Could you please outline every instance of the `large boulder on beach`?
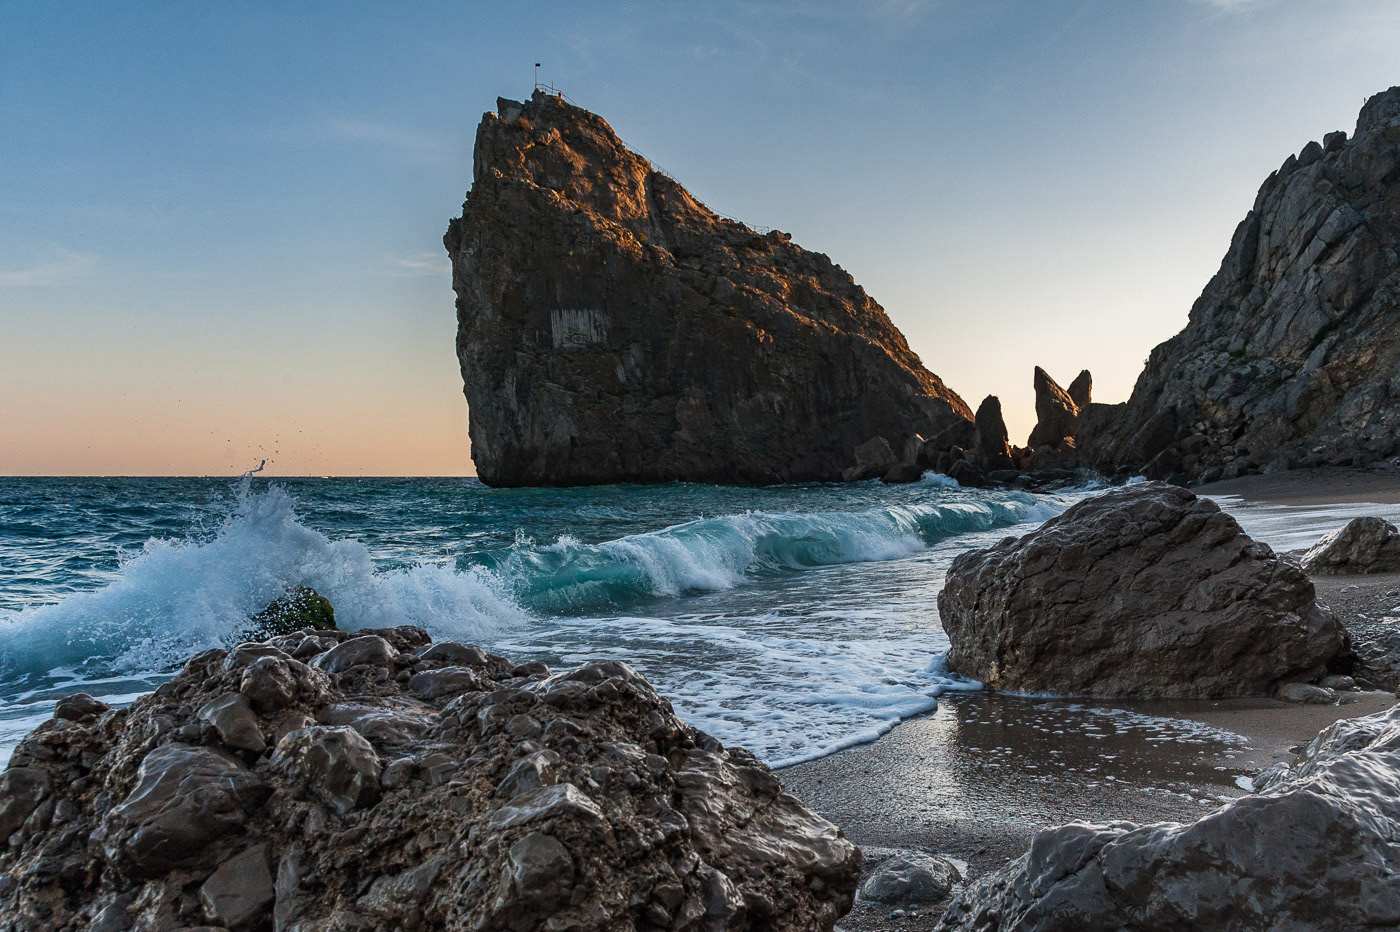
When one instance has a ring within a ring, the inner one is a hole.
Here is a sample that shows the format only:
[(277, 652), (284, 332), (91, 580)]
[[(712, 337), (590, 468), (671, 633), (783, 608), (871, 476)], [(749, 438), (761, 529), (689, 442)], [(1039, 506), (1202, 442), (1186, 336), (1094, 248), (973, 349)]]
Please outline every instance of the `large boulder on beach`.
[(827, 256), (803, 249), (782, 232), (759, 230), (711, 211), (673, 178), (626, 145), (602, 117), (538, 90), (527, 102), (500, 99), (476, 130), (472, 191), (443, 239), (453, 267), (458, 329), (456, 344), (468, 405), (471, 452), (481, 481), (499, 486), (685, 481), (734, 484), (834, 481), (857, 464), (856, 447), (880, 436), (897, 445), (914, 435), (931, 438), (973, 415), (963, 400), (925, 367), (877, 302)]
[(837, 827), (807, 810), (763, 763), (686, 725), (638, 672), (620, 661), (596, 661), (554, 673), (538, 662), (518, 665), (474, 646), (432, 642), (421, 629), (403, 627), (350, 633), (307, 629), (262, 642), (198, 653), (170, 681), (124, 710), (107, 709), (89, 699), (42, 725), (19, 745), (0, 781), (0, 932), (198, 928), (332, 930), (736, 929), (829, 930), (853, 903), (862, 857)]
[(1326, 535), (1303, 555), (1302, 566), (1307, 573), (1322, 575), (1332, 575), (1400, 572), (1400, 530), (1380, 517), (1368, 516), (1353, 519), (1343, 527)]
[(1213, 697), (1269, 695), (1279, 683), (1316, 679), (1347, 649), (1347, 635), (1336, 619), (1316, 602), (1314, 588), (1306, 575), (1245, 534), (1235, 520), (1210, 501), (1179, 486), (1142, 482), (1085, 499), (1025, 536), (959, 555), (952, 564), (938, 602), (942, 623), (951, 641), (948, 667), (1004, 691), (1114, 697)]
[(1026, 854), (958, 892), (943, 919), (942, 930), (1044, 932), (1077, 929), (1130, 929), (1136, 932), (1175, 932), (1182, 929), (1258, 930), (1322, 930), (1393, 929), (1400, 925), (1400, 887), (1394, 878), (1400, 846), (1400, 705), (1387, 712), (1338, 722), (1321, 732), (1294, 766), (1271, 773), (1260, 793), (1242, 796), (1192, 824), (1072, 823), (1038, 833)]

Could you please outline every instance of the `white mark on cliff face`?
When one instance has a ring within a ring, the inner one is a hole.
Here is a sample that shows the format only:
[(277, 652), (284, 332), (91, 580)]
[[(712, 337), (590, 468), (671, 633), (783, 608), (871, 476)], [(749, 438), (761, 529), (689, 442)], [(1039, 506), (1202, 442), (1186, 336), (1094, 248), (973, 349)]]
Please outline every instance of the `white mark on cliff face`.
[(606, 322), (602, 312), (595, 309), (557, 309), (551, 312), (551, 333), (553, 347), (557, 349), (577, 347), (603, 342), (606, 337)]

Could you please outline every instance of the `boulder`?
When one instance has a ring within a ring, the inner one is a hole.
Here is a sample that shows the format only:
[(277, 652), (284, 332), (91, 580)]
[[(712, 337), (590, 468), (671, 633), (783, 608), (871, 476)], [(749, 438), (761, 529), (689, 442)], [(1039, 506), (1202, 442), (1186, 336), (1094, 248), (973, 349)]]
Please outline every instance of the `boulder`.
[(215, 728), (221, 741), (230, 747), (260, 754), (267, 746), (248, 697), (239, 692), (230, 692), (213, 699), (199, 710), (197, 718)]
[(1400, 888), (1394, 881), (1394, 865), (1400, 862), (1400, 840), (1393, 827), (1400, 823), (1400, 705), (1389, 711), (1333, 724), (1311, 742), (1299, 762), (1255, 781), (1266, 789), (1235, 799), (1191, 824), (1074, 823), (1038, 832), (1026, 854), (961, 890), (949, 905), (942, 930), (998, 930), (1132, 929), (1136, 932), (1174, 932), (1181, 929), (1272, 929), (1345, 930), (1392, 928), (1400, 924)]
[(1192, 460), (1183, 457), (1179, 470), (1189, 480), (1209, 473), (1227, 478), (1263, 468), (1346, 466), (1389, 463), (1400, 453), (1400, 176), (1400, 86), (1373, 96), (1361, 110), (1354, 135), (1329, 133), (1327, 145), (1310, 144), (1263, 181), (1252, 208), (1236, 228), (1218, 270), (1191, 308), (1186, 329), (1153, 349), (1127, 403), (1089, 406), (1081, 415), (1078, 438), (1082, 461), (1106, 471), (1140, 471), (1163, 450), (1176, 449), (1188, 438), (1199, 438)]
[(953, 887), (963, 879), (956, 866), (944, 858), (921, 852), (902, 852), (887, 859), (875, 869), (862, 885), (860, 892), (862, 899), (894, 906), (920, 906), (940, 902), (948, 897)]
[(309, 587), (298, 586), (276, 599), (250, 619), (254, 626), (254, 631), (265, 637), (287, 634), (301, 629), (336, 630), (333, 605), (328, 600)]
[(96, 718), (110, 710), (110, 706), (85, 693), (78, 693), (61, 698), (56, 705), (54, 717), (60, 719), (81, 722)]
[(1063, 389), (1040, 367), (1035, 367), (1034, 374), (1035, 406), (1037, 415), (1037, 423), (1030, 436), (1027, 444), (1030, 449), (1038, 451), (1044, 448), (1058, 449), (1063, 441), (1076, 436), (1079, 408), (1068, 393)]
[(1400, 533), (1395, 526), (1379, 517), (1361, 517), (1350, 520), (1344, 527), (1326, 535), (1307, 551), (1302, 560), (1302, 567), (1307, 573), (1320, 575), (1400, 572)]
[[(541, 662), (518, 664), (467, 644), (431, 645), (424, 631), (403, 627), (363, 632), (296, 633), (195, 656), (167, 683), (127, 708), (47, 722), (18, 745), (0, 786), (0, 929), (117, 932), (128, 929), (355, 929), (608, 930), (625, 928), (829, 930), (854, 902), (861, 855), (835, 826), (807, 810), (761, 761), (691, 729), (634, 669), (617, 661), (592, 662), (553, 674)], [(225, 736), (240, 733), (250, 715), (260, 735), (280, 737), (271, 753), (230, 748)], [(236, 710), (236, 730), (222, 719)]]
[(1282, 701), (1301, 704), (1334, 704), (1337, 700), (1337, 693), (1329, 688), (1301, 682), (1290, 682), (1279, 685), (1274, 697)]
[(882, 437), (874, 437), (857, 446), (854, 451), (855, 465), (842, 471), (842, 481), (858, 481), (880, 477), (897, 464), (898, 460), (887, 441)]
[(975, 430), (972, 449), (984, 471), (1014, 468), (1009, 441), (1009, 435), (1005, 424), (999, 399), (993, 395), (988, 395), (979, 406), (974, 419)]
[(855, 459), (855, 447), (875, 436), (899, 443), (914, 435), (929, 437), (973, 415), (964, 401), (927, 370), (879, 305), (826, 255), (806, 251), (778, 230), (764, 234), (712, 212), (676, 181), (625, 145), (605, 120), (558, 97), (537, 92), (526, 102), (498, 100), (496, 112), (484, 114), (476, 132), (472, 186), (460, 217), (451, 221), (443, 241), (452, 262), (458, 326), (456, 346), (466, 394), (472, 455), (481, 481), (498, 486), (688, 481), (743, 485), (838, 480)]
[(1268, 696), (1282, 682), (1312, 680), (1328, 672), (1328, 664), (1345, 653), (1348, 642), (1344, 628), (1318, 603), (1308, 576), (1247, 536), (1231, 516), (1183, 487), (1141, 482), (1085, 499), (1025, 536), (957, 556), (937, 602), (943, 626), (951, 641), (948, 667), (997, 689), (1016, 692), (1129, 697), (1187, 697)]

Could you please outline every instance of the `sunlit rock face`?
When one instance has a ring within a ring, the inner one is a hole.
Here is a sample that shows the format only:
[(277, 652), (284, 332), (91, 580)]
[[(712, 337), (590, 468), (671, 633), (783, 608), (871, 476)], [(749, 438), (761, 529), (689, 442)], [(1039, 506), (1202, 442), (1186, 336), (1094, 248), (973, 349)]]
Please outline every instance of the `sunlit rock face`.
[(924, 367), (877, 303), (826, 255), (805, 251), (780, 232), (760, 233), (707, 209), (678, 183), (622, 144), (603, 118), (538, 91), (527, 103), (499, 99), (496, 112), (484, 115), (476, 137), (473, 185), (460, 218), (452, 221), (444, 240), (453, 264), (459, 328), (457, 347), (469, 408), (473, 457), (481, 480), (496, 486), (679, 481), (753, 484), (837, 479), (856, 462), (855, 447), (880, 436), (897, 450), (912, 436), (930, 437), (972, 414), (964, 402)]
[(1267, 468), (1375, 463), (1400, 454), (1400, 86), (1370, 98), (1361, 111), (1353, 138), (1337, 131), (1307, 145), (1265, 181), (1248, 216), (1238, 225), (1222, 265), (1191, 310), (1189, 324), (1181, 333), (1154, 349), (1127, 405), (1089, 405), (1081, 419), (1078, 448), (1093, 466), (1145, 470), (1149, 477), (1230, 477)]

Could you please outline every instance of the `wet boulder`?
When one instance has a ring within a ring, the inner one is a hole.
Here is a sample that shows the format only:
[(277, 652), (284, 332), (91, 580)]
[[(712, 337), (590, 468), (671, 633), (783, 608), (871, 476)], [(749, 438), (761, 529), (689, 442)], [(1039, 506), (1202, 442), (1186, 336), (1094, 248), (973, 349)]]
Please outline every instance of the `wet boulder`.
[(955, 894), (941, 927), (944, 931), (1130, 929), (1140, 932), (1174, 932), (1181, 929), (1304, 929), (1336, 931), (1400, 926), (1400, 888), (1393, 879), (1400, 846), (1394, 827), (1400, 820), (1400, 708), (1335, 724), (1318, 734), (1295, 766), (1270, 771), (1265, 790), (1236, 799), (1191, 824), (1074, 823), (1039, 832), (1027, 853)]
[(304, 629), (337, 630), (333, 607), (331, 602), (309, 587), (299, 586), (279, 597), (250, 618), (254, 631), (266, 637), (285, 634)]
[(101, 828), (106, 859), (129, 870), (135, 876), (155, 876), (175, 868), (191, 869), (214, 863), (230, 837), (245, 833), (249, 815), (265, 801), (270, 791), (265, 780), (230, 755), (208, 748), (166, 744), (151, 750), (140, 762), (135, 786), (122, 802), (111, 809)]
[(860, 893), (862, 899), (893, 906), (919, 906), (941, 902), (949, 896), (955, 885), (963, 879), (955, 865), (945, 858), (922, 852), (906, 851), (893, 855), (880, 864), (863, 883)]
[[(432, 645), (422, 630), (402, 627), (359, 632), (299, 632), (194, 656), (174, 678), (128, 708), (50, 721), (20, 742), (0, 787), (0, 929), (108, 932), (137, 928), (307, 929), (477, 929), (487, 932), (560, 928), (597, 932), (621, 928), (827, 931), (853, 905), (861, 855), (836, 827), (805, 808), (764, 764), (689, 727), (635, 669), (613, 659), (552, 673), (542, 662), (517, 663), (465, 644)], [(275, 746), (254, 753), (253, 730)]]
[(1250, 537), (1212, 502), (1178, 486), (1146, 482), (1113, 490), (1080, 502), (1027, 535), (956, 557), (938, 601), (942, 624), (951, 641), (948, 667), (997, 689), (1016, 692), (1129, 697), (1186, 697), (1269, 696), (1281, 682), (1317, 680), (1348, 649), (1348, 636), (1334, 617), (1316, 602), (1314, 587), (1305, 574)]
[(1343, 527), (1326, 535), (1307, 551), (1302, 560), (1302, 567), (1308, 574), (1331, 575), (1400, 572), (1400, 533), (1395, 526), (1379, 517), (1368, 516), (1353, 519)]

